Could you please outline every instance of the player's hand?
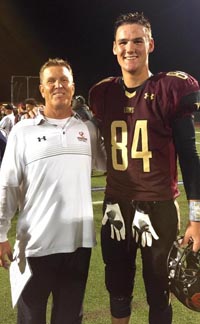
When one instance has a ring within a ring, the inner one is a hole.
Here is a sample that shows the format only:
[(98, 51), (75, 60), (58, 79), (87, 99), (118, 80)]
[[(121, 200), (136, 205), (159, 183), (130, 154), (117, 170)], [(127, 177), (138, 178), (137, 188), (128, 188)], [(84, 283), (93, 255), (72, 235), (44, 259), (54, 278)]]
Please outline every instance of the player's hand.
[(136, 242), (141, 243), (142, 247), (148, 246), (148, 247), (152, 246), (152, 238), (154, 238), (156, 240), (160, 239), (159, 238), (154, 229), (152, 225), (149, 217), (148, 214), (145, 214), (137, 210), (136, 209), (132, 225), (132, 230), (133, 238), (134, 236)]
[(0, 245), (0, 267), (5, 267), (3, 268), (8, 269), (10, 264), (13, 260), (13, 256), (11, 246), (9, 242), (10, 241), (4, 241), (6, 242), (1, 242)]
[(24, 116), (25, 119), (34, 118), (40, 113), (38, 112), (43, 112), (44, 110), (44, 106), (42, 105), (38, 106), (37, 106), (27, 112)]
[(186, 229), (185, 234), (181, 243), (181, 246), (187, 245), (192, 238), (193, 244), (193, 251), (196, 252), (200, 249), (200, 222), (190, 221), (189, 222)]
[(118, 204), (107, 204), (106, 210), (105, 211), (104, 216), (102, 220), (102, 225), (105, 225), (107, 222), (108, 221), (110, 222), (111, 232), (111, 238), (114, 239), (116, 234), (116, 237), (118, 241), (123, 240), (125, 240), (125, 225), (124, 220), (122, 215)]

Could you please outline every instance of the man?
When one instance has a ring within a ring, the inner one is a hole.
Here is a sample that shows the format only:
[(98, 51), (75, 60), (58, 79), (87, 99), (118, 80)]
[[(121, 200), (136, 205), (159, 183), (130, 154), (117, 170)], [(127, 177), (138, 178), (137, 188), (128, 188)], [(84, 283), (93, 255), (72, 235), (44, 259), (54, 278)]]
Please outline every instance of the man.
[(128, 324), (131, 312), (131, 303), (136, 267), (136, 257), (138, 246), (141, 250), (143, 269), (143, 275), (149, 309), (149, 324), (172, 324), (172, 309), (170, 304), (166, 261), (171, 246), (177, 235), (179, 220), (176, 198), (179, 194), (177, 183), (177, 168), (176, 155), (178, 154), (190, 210), (189, 215), (189, 222), (185, 232), (183, 244), (193, 239), (193, 251), (198, 251), (200, 244), (200, 164), (195, 145), (195, 135), (192, 116), (192, 112), (200, 107), (200, 95), (198, 82), (192, 77), (182, 72), (159, 73), (153, 76), (149, 69), (149, 55), (154, 49), (154, 41), (152, 37), (150, 23), (141, 13), (129, 13), (119, 17), (115, 23), (114, 32), (113, 52), (116, 56), (122, 72), (122, 77), (111, 77), (100, 82), (90, 90), (89, 104), (104, 138), (107, 156), (107, 183), (105, 192), (104, 215), (102, 222), (101, 239), (103, 257), (105, 264), (105, 278), (106, 286), (110, 295), (110, 304), (113, 324)]
[(4, 132), (5, 131), (0, 129), (0, 167), (1, 165), (1, 164), (5, 150), (6, 146), (7, 139), (6, 137), (6, 133)]
[(17, 106), (17, 114), (15, 116), (15, 124), (21, 120), (22, 118), (23, 120), (23, 116), (27, 113), (25, 105), (22, 101), (21, 104), (20, 102)]
[(24, 104), (26, 108), (26, 110), (27, 112), (31, 110), (33, 110), (33, 108), (37, 106), (37, 100), (36, 102), (35, 98), (27, 98), (26, 100), (25, 98)]
[(36, 106), (37, 108), (37, 101), (33, 98), (28, 98), (24, 100), (24, 103), (20, 103), (18, 106), (17, 110), (18, 110), (16, 115), (15, 116), (15, 124), (21, 120), (24, 119), (25, 115), (30, 111), (32, 111)]
[[(84, 123), (73, 115), (71, 104), (74, 93), (74, 85), (71, 67), (67, 62), (60, 59), (50, 59), (40, 69), (40, 92), (45, 101), (44, 114), (38, 114), (35, 119), (26, 119), (17, 123), (10, 134), (2, 164), (0, 179), (0, 266), (7, 268), (14, 256), (18, 263), (20, 271), (26, 267), (28, 263), (32, 272), (32, 276), (22, 292), (18, 302), (18, 324), (46, 324), (46, 309), (48, 297), (52, 292), (53, 300), (53, 305), (51, 317), (51, 324), (82, 323), (82, 307), (91, 253), (91, 248), (96, 244), (94, 228), (91, 195), (91, 148), (94, 155), (93, 160), (100, 169), (104, 162), (101, 155), (101, 145), (98, 141), (98, 134), (92, 125), (88, 126)], [(7, 234), (10, 227), (10, 222), (18, 206), (19, 210), (15, 247), (13, 256)], [(89, 126), (92, 133), (90, 140)]]
[(1, 128), (6, 132), (7, 136), (8, 136), (11, 130), (15, 123), (15, 107), (11, 104), (6, 104), (4, 107), (5, 115), (0, 122), (0, 128)]

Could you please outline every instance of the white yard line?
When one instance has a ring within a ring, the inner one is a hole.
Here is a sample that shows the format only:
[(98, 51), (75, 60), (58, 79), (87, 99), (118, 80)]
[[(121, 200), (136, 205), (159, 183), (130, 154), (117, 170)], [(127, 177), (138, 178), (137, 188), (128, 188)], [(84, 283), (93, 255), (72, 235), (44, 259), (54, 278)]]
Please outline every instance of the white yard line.
[(94, 200), (93, 205), (98, 205), (103, 203), (103, 201), (95, 201)]

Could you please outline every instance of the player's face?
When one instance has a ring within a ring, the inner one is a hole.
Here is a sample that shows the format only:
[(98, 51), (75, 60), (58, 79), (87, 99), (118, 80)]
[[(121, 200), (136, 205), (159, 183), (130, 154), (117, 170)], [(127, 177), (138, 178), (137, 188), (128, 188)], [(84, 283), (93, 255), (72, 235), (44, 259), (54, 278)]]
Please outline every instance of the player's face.
[(74, 93), (74, 87), (73, 78), (71, 72), (66, 68), (68, 67), (60, 66), (50, 66), (52, 67), (48, 67), (44, 70), (42, 78), (42, 82), (40, 86), (40, 91), (42, 96), (45, 100), (45, 103), (46, 107), (53, 108), (64, 109), (71, 107), (72, 98)]
[(126, 24), (120, 26), (117, 30), (115, 40), (113, 44), (113, 52), (117, 57), (118, 62), (122, 70), (122, 73), (142, 73), (144, 69), (148, 69), (148, 57), (149, 53), (153, 51), (154, 47), (154, 43), (148, 32), (146, 28), (140, 25), (136, 24)]

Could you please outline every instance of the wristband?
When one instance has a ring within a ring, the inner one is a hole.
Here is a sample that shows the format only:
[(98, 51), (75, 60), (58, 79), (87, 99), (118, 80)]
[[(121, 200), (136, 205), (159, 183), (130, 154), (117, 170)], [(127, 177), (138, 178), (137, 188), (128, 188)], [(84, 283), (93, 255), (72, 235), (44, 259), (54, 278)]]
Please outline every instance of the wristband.
[(192, 221), (200, 222), (200, 201), (190, 201), (189, 204), (189, 220)]

